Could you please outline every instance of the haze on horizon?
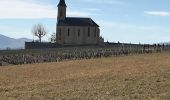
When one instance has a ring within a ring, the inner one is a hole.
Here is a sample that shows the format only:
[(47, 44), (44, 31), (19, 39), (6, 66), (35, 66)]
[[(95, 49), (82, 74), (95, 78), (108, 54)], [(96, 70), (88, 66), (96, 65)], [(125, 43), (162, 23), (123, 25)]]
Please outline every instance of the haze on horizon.
[[(170, 42), (170, 5), (169, 7), (170, 1), (168, 0), (161, 1), (149, 0), (139, 0), (141, 1), (133, 0), (96, 0), (98, 1), (90, 0), (66, 0), (68, 13), (67, 12), (67, 16), (76, 17), (90, 17), (96, 22), (100, 25), (101, 34), (105, 39), (105, 41), (115, 42), (120, 41), (120, 42), (135, 43), (153, 43), (166, 42)], [(31, 29), (34, 24), (41, 23), (46, 26), (49, 34), (44, 40), (47, 40), (50, 36), (51, 33), (55, 32), (56, 23), (57, 15), (57, 5), (60, 0), (0, 0), (0, 34), (15, 38), (20, 38), (24, 37), (28, 38), (33, 39), (33, 35), (31, 33)]]

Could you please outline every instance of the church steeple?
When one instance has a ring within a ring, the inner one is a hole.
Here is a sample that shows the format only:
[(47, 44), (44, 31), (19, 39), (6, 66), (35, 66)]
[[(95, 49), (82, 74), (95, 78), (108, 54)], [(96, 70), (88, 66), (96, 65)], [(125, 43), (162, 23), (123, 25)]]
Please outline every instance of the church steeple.
[(58, 7), (61, 6), (67, 7), (65, 1), (66, 0), (60, 0), (60, 3), (59, 1)]
[(65, 2), (65, 0), (60, 0), (59, 4), (58, 5), (58, 15), (57, 19), (58, 21), (64, 19), (66, 16), (66, 10), (67, 6)]

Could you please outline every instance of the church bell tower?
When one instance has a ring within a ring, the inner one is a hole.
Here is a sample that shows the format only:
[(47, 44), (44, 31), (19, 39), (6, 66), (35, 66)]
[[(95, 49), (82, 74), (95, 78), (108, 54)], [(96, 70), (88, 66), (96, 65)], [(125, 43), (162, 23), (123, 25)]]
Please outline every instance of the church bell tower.
[(58, 14), (57, 21), (64, 19), (66, 16), (66, 10), (67, 6), (65, 2), (65, 0), (60, 0), (59, 4), (58, 5)]

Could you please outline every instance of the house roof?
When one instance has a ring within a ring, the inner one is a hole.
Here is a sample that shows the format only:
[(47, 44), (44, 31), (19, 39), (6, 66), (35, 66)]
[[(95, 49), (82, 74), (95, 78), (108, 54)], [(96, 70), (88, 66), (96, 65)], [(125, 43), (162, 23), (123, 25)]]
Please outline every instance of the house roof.
[(90, 18), (83, 18), (69, 17), (64, 18), (66, 19), (60, 20), (58, 21), (57, 25), (60, 26), (94, 26), (99, 27), (99, 25), (98, 25)]
[(60, 0), (59, 5), (58, 3), (58, 8), (60, 6), (67, 7), (67, 4), (66, 6), (65, 0)]

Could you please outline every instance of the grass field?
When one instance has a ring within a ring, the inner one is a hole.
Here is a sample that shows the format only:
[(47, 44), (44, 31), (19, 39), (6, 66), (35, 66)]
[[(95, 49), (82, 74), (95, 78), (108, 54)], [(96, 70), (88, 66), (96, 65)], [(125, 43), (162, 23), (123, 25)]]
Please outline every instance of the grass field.
[(26, 65), (16, 66), (0, 67), (0, 100), (11, 100), (15, 99), (24, 100), (82, 100), (170, 100), (170, 53), (162, 53), (160, 54), (147, 54), (131, 56), (121, 57), (116, 57), (86, 60), (68, 61), (56, 63), (49, 63)]

